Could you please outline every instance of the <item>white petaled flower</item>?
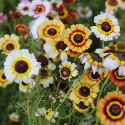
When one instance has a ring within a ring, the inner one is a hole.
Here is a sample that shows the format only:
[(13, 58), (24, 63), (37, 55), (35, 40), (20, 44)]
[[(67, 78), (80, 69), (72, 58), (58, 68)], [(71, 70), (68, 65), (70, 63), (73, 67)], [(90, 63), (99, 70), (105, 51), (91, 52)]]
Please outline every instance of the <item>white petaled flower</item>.
[(69, 48), (68, 48), (66, 44), (65, 44), (63, 39), (58, 40), (60, 41), (48, 42), (47, 41), (44, 45), (44, 50), (45, 50), (48, 55), (49, 53), (49, 57), (54, 58), (56, 58), (59, 54), (60, 56), (61, 61), (64, 61), (68, 59), (68, 56), (66, 52)]
[(46, 114), (46, 110), (43, 106), (43, 108), (38, 108), (38, 110), (39, 111), (35, 112), (35, 116), (44, 116), (45, 112)]
[(93, 74), (95, 74), (97, 72), (101, 75), (104, 71), (105, 69), (102, 63), (103, 59), (102, 56), (101, 58), (99, 54), (95, 52), (90, 52), (92, 53), (84, 53), (81, 55), (79, 57), (82, 64), (85, 64), (84, 69), (85, 70), (91, 67), (92, 67)]
[(123, 11), (124, 8), (125, 10), (125, 0), (118, 0), (119, 4), (119, 5)]
[(36, 75), (38, 74), (39, 70), (41, 67), (41, 63), (37, 62), (37, 61), (33, 53), (31, 54), (30, 54), (28, 49), (24, 49), (20, 50), (15, 50), (8, 54), (8, 55), (5, 62), (4, 63), (4, 72), (7, 80), (8, 79), (9, 81), (13, 81), (13, 80), (17, 83), (23, 83), (21, 82), (27, 83), (31, 83), (34, 81), (31, 78), (31, 77), (33, 74)]
[(91, 31), (95, 34), (97, 38), (99, 38), (104, 41), (109, 41), (113, 40), (113, 38), (119, 39), (118, 38), (120, 35), (120, 28), (118, 19), (112, 14), (110, 13), (102, 13), (94, 17), (94, 21), (96, 24), (96, 26), (94, 26), (90, 27)]
[(31, 4), (32, 9), (29, 14), (29, 15), (34, 17), (35, 18), (40, 16), (47, 15), (50, 11), (50, 9), (51, 5), (49, 1), (45, 0), (44, 1), (38, 0), (33, 0)]
[(77, 12), (79, 16), (83, 18), (87, 18), (92, 16), (92, 10), (88, 7), (84, 8), (80, 6), (77, 8)]
[(34, 21), (33, 20), (33, 25), (31, 27), (30, 33), (32, 34), (34, 38), (38, 38), (38, 29), (39, 27), (43, 22), (49, 20), (45, 17), (47, 16), (44, 16), (44, 15), (40, 17)]
[(14, 122), (19, 122), (20, 120), (20, 115), (19, 115), (14, 112), (11, 114), (9, 114), (9, 119)]
[(60, 70), (59, 68), (60, 77), (65, 80), (68, 79), (70, 81), (71, 78), (77, 76), (78, 74), (78, 70), (75, 70), (75, 69), (77, 65), (74, 63), (68, 62), (70, 61), (65, 60), (64, 63), (63, 61), (61, 65), (59, 65)]
[(56, 68), (55, 64), (51, 63), (48, 65), (48, 68), (42, 67), (44, 68), (41, 68), (40, 72), (42, 73), (40, 74), (41, 76), (40, 82), (43, 86), (45, 88), (49, 87), (50, 84), (53, 84), (54, 80), (53, 76), (52, 76), (51, 72), (56, 69)]
[(26, 83), (23, 82), (19, 84), (19, 89), (20, 91), (25, 93), (29, 92), (29, 94), (34, 87), (35, 87), (36, 83), (35, 82), (26, 84)]
[(21, 12), (23, 16), (24, 15), (29, 15), (29, 13), (31, 10), (31, 2), (27, 0), (24, 0), (20, 2), (17, 6), (17, 10)]

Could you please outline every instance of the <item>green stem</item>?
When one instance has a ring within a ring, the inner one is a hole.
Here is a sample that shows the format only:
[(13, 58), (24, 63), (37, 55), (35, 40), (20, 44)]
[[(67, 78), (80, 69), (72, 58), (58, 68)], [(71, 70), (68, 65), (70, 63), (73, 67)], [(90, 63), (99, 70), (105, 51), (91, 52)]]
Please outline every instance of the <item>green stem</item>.
[(77, 125), (81, 125), (87, 118), (87, 117), (95, 111), (95, 109), (93, 109), (90, 113), (85, 116), (84, 119)]
[(105, 45), (104, 46), (104, 41), (102, 41), (102, 49), (104, 49)]
[(60, 86), (60, 82), (61, 84), (60, 80), (58, 83), (56, 92), (57, 92)]
[(13, 33), (12, 29), (9, 23), (8, 22), (7, 20), (6, 22), (8, 27), (11, 33)]
[[(97, 105), (98, 103), (98, 102), (101, 96), (102, 92), (102, 91), (104, 88), (106, 84), (110, 78), (111, 77), (107, 77), (104, 83), (103, 83), (100, 91), (99, 94), (97, 101)], [(98, 117), (96, 115), (96, 125), (98, 125)], [(97, 113), (97, 108), (96, 111)]]
[(30, 108), (31, 107), (27, 106), (27, 112), (30, 124), (33, 123), (31, 121), (30, 112)]
[(59, 108), (63, 103), (69, 95), (72, 90), (73, 86), (87, 73), (90, 68), (88, 68), (88, 69), (83, 72), (83, 73), (76, 81), (72, 86), (67, 93), (65, 97), (59, 105), (55, 110), (49, 121), (48, 121), (46, 125), (50, 125), (49, 124), (57, 111), (58, 111)]

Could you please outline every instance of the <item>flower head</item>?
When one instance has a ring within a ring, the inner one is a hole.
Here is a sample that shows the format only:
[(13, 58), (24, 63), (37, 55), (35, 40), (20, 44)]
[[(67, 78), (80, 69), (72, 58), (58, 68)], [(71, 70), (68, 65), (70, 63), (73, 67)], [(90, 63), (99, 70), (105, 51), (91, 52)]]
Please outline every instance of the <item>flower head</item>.
[(106, 3), (105, 3), (107, 8), (111, 9), (115, 9), (119, 7), (119, 4), (118, 0), (107, 0)]
[(41, 66), (40, 67), (40, 63), (37, 62), (34, 56), (34, 54), (30, 54), (28, 50), (27, 49), (23, 49), (21, 50), (15, 50), (8, 54), (8, 55), (5, 62), (4, 63), (4, 72), (6, 77), (9, 81), (13, 81), (13, 79), (16, 83), (20, 83), (22, 82), (26, 83), (30, 83), (34, 81), (31, 79), (31, 77), (33, 74), (37, 75)]
[(17, 30), (21, 33), (23, 33), (27, 31), (28, 29), (28, 27), (26, 25), (22, 24), (18, 24), (15, 26), (15, 30)]
[(10, 11), (11, 17), (13, 21), (17, 20), (19, 22), (22, 17), (22, 16), (21, 12), (17, 11), (13, 12), (14, 11)]
[(9, 119), (14, 122), (19, 122), (20, 120), (20, 115), (15, 113), (14, 111), (12, 114), (9, 114)]
[(100, 119), (101, 120), (101, 124), (106, 125), (123, 125), (125, 120), (125, 96), (124, 94), (120, 94), (116, 91), (112, 91), (114, 92), (108, 92), (106, 96), (102, 99), (99, 100), (97, 107), (97, 115)]
[(116, 38), (117, 39), (120, 35), (120, 26), (118, 26), (119, 24), (118, 20), (115, 16), (110, 13), (102, 13), (94, 17), (94, 21), (96, 24), (96, 26), (92, 26), (91, 29), (91, 31), (95, 34), (97, 38), (99, 38), (104, 41), (110, 41), (114, 39), (112, 38)]
[(7, 21), (7, 16), (5, 15), (2, 14), (4, 13), (0, 13), (0, 23), (2, 23), (6, 21)]

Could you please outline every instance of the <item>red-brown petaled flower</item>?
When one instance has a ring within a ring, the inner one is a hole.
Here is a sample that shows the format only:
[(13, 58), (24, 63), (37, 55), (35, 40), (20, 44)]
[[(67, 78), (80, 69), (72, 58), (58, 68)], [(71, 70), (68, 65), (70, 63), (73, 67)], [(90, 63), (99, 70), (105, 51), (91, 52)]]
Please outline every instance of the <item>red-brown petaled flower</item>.
[(78, 53), (77, 55), (77, 52), (75, 52), (70, 49), (67, 51), (67, 54), (72, 57), (75, 57), (76, 58), (82, 54), (83, 53)]
[(116, 91), (112, 91), (114, 92), (108, 92), (106, 96), (102, 99), (99, 100), (97, 107), (97, 115), (100, 119), (101, 120), (101, 124), (106, 125), (124, 125), (125, 121), (125, 96), (124, 94), (120, 94)]
[(18, 24), (15, 26), (15, 30), (17, 30), (21, 33), (23, 33), (27, 31), (28, 29), (28, 27), (26, 25), (22, 24)]
[(21, 36), (21, 39), (25, 39), (29, 38), (29, 32), (25, 31)]
[(70, 5), (74, 3), (76, 1), (74, 0), (63, 0), (63, 4), (66, 5)]
[(13, 21), (17, 20), (19, 22), (22, 16), (22, 14), (18, 11), (12, 12), (14, 11), (10, 11), (11, 17)]

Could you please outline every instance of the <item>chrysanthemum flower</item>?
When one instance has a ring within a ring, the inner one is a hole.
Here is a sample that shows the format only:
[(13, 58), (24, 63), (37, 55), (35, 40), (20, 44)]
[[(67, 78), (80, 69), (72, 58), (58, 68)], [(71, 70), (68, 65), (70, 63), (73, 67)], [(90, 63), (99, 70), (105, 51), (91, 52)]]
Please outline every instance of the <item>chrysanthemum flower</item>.
[(83, 101), (80, 101), (78, 104), (74, 103), (74, 107), (78, 112), (83, 113), (87, 113), (89, 111), (90, 107), (90, 105), (86, 106)]
[(96, 26), (92, 26), (91, 29), (91, 31), (95, 34), (97, 38), (99, 38), (104, 41), (109, 41), (113, 40), (113, 37), (117, 39), (120, 35), (120, 26), (118, 26), (119, 24), (118, 20), (115, 16), (110, 13), (102, 13), (94, 17), (94, 21), (96, 24)]
[(20, 91), (25, 93), (30, 92), (31, 92), (32, 88), (34, 88), (34, 87), (36, 83), (35, 82), (26, 84), (26, 83), (23, 82), (19, 84), (19, 89)]
[(71, 78), (76, 76), (77, 74), (78, 76), (78, 71), (76, 70), (75, 69), (77, 65), (74, 63), (68, 62), (70, 61), (65, 60), (64, 63), (63, 61), (61, 65), (59, 65), (60, 70), (59, 68), (60, 77), (65, 80), (68, 79), (70, 81)]
[(30, 54), (28, 50), (27, 49), (23, 49), (21, 50), (15, 50), (8, 54), (8, 55), (5, 62), (4, 63), (4, 70), (5, 68), (4, 72), (6, 77), (9, 81), (13, 81), (13, 79), (16, 83), (20, 83), (22, 82), (27, 83), (31, 83), (34, 81), (31, 78), (32, 74), (37, 75), (41, 66), (40, 66), (41, 64), (40, 63), (36, 61), (34, 54)]
[(32, 8), (31, 12), (28, 14), (31, 16), (35, 17), (35, 18), (43, 15), (47, 15), (50, 11), (50, 2), (45, 0), (44, 1), (38, 0), (33, 0), (31, 4), (31, 8)]
[(84, 102), (84, 105), (87, 106), (92, 103), (94, 98), (96, 98), (97, 94), (99, 91), (99, 86), (95, 84), (96, 85), (92, 85), (84, 80), (85, 79), (81, 79), (81, 80), (77, 82), (77, 83), (74, 87), (74, 88), (70, 94), (69, 98), (75, 102), (77, 104), (79, 104), (81, 101)]
[(68, 49), (67, 45), (65, 44), (63, 39), (58, 40), (60, 41), (48, 42), (47, 42), (43, 45), (44, 47), (44, 49), (47, 54), (49, 54), (49, 57), (54, 58), (56, 58), (59, 54), (62, 62), (63, 61), (64, 61), (68, 59), (68, 56), (66, 52)]
[(2, 14), (4, 13), (0, 13), (0, 23), (2, 23), (6, 21), (7, 21), (7, 16), (5, 15)]
[(43, 22), (49, 20), (45, 17), (47, 16), (44, 16), (40, 17), (36, 19), (31, 27), (30, 33), (32, 34), (34, 38), (38, 38), (39, 34), (38, 36), (38, 30), (40, 26)]
[(121, 76), (125, 76), (125, 54), (117, 52), (113, 53), (106, 53), (108, 54), (105, 58), (103, 62), (103, 66), (108, 69), (110, 70), (114, 70), (118, 68), (118, 75)]
[(125, 121), (125, 96), (124, 94), (120, 94), (116, 91), (112, 91), (114, 92), (108, 92), (106, 96), (102, 99), (99, 100), (97, 107), (97, 115), (100, 119), (101, 120), (101, 124), (106, 125), (124, 125)]
[(29, 11), (30, 12), (32, 8), (31, 7), (31, 2), (27, 0), (23, 1), (22, 0), (19, 4), (18, 2), (17, 9), (17, 10), (21, 12), (23, 16), (24, 15), (29, 15)]
[(68, 10), (65, 9), (63, 12), (58, 14), (58, 17), (61, 19), (59, 20), (63, 20), (67, 19), (69, 12), (68, 14)]
[(63, 0), (63, 4), (68, 5), (70, 5), (74, 3), (76, 1), (74, 0)]
[(125, 42), (120, 41), (116, 43), (116, 51), (122, 52), (125, 51)]
[(123, 11), (124, 8), (125, 10), (125, 0), (118, 0), (119, 4), (119, 5)]
[(10, 11), (11, 17), (13, 21), (17, 20), (19, 22), (22, 17), (22, 14), (18, 11), (12, 12), (14, 11)]
[(88, 18), (92, 16), (92, 10), (88, 7), (87, 6), (84, 10), (84, 8), (80, 6), (77, 8), (77, 12), (80, 17), (84, 18)]
[(43, 86), (45, 88), (49, 87), (50, 84), (53, 84), (54, 80), (54, 79), (51, 73), (54, 69), (55, 71), (56, 66), (52, 63), (51, 62), (48, 66), (48, 70), (47, 68), (41, 68), (40, 72), (42, 73), (40, 74), (41, 76), (40, 82)]
[(98, 84), (107, 76), (108, 70), (105, 70), (101, 75), (97, 72), (94, 74), (92, 70), (93, 69), (89, 69), (89, 70), (85, 76), (84, 77), (85, 80), (89, 83), (94, 84)]
[(112, 9), (117, 9), (119, 6), (118, 0), (107, 0), (106, 3), (105, 3), (107, 8)]
[(0, 49), (4, 50), (3, 51), (2, 54), (7, 54), (11, 52), (13, 50), (19, 49), (20, 48), (19, 41), (19, 37), (17, 35), (13, 34), (9, 35), (7, 34), (5, 35), (3, 36), (5, 37), (1, 37), (0, 40)]
[(95, 52), (90, 52), (92, 53), (83, 53), (82, 56), (81, 54), (79, 58), (81, 58), (81, 63), (84, 64), (85, 62), (84, 70), (85, 70), (90, 67), (92, 67), (93, 74), (95, 74), (97, 72), (101, 75), (103, 72), (105, 68), (104, 68), (102, 63), (103, 59), (102, 56), (101, 58), (99, 54)]
[(38, 36), (43, 39), (47, 41), (56, 41), (60, 40), (62, 34), (65, 28), (64, 24), (62, 22), (55, 19), (53, 20), (46, 21), (41, 24), (38, 29)]
[(64, 34), (64, 41), (66, 45), (67, 43), (67, 45), (72, 51), (80, 53), (84, 51), (89, 48), (92, 43), (92, 40), (88, 39), (88, 38), (91, 34), (91, 32), (88, 28), (81, 24), (77, 24), (75, 25), (71, 25), (71, 27), (67, 29), (66, 30)]
[(15, 30), (17, 30), (21, 33), (23, 33), (27, 31), (28, 29), (28, 27), (26, 25), (22, 24), (18, 24), (15, 26)]
[(14, 111), (12, 114), (9, 114), (9, 119), (14, 122), (19, 122), (20, 120), (20, 115), (15, 113)]
[(4, 74), (4, 71), (2, 70), (0, 70), (0, 87), (3, 87), (4, 88), (8, 85), (12, 83), (13, 82), (11, 82), (8, 80), (6, 78)]

